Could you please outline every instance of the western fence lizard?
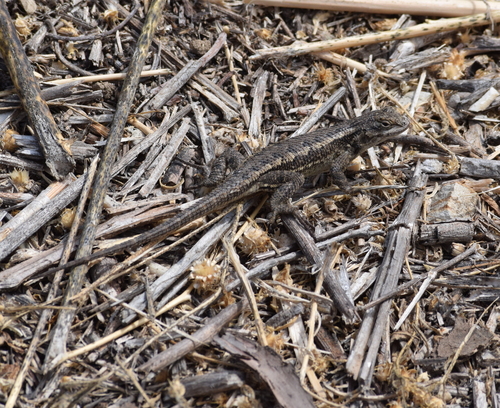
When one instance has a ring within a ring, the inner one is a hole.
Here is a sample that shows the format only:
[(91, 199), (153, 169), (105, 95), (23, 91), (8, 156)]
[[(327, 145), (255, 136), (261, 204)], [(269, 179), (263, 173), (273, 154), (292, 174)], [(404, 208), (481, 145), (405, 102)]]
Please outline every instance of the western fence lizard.
[(52, 269), (51, 272), (72, 267), (143, 244), (168, 235), (191, 222), (235, 202), (261, 191), (272, 191), (270, 204), (274, 214), (291, 213), (295, 209), (290, 203), (290, 197), (303, 185), (305, 177), (316, 175), (329, 170), (336, 185), (345, 190), (350, 190), (344, 172), (346, 166), (356, 157), (368, 149), (406, 130), (410, 121), (392, 108), (383, 108), (343, 122), (333, 127), (318, 130), (271, 145), (248, 158), (218, 186), (187, 210), (176, 215), (153, 229), (127, 241), (97, 252), (89, 256), (78, 259)]

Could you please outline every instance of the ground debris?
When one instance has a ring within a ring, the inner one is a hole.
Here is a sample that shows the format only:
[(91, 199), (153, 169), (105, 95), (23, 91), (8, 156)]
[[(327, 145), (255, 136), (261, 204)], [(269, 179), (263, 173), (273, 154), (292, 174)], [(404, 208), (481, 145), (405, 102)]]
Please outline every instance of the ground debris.
[[(489, 23), (500, 19), (498, 9), (477, 18), (430, 19), (409, 13), (401, 16), (345, 11), (298, 9), (236, 2), (172, 0), (163, 11), (120, 138), (117, 156), (109, 163), (111, 176), (97, 226), (94, 247), (104, 248), (145, 231), (189, 207), (209, 190), (204, 177), (221, 170), (212, 165), (217, 156), (246, 156), (278, 141), (320, 128), (335, 126), (368, 110), (391, 106), (413, 118), (408, 132), (368, 151), (350, 165), (346, 175), (354, 187), (348, 194), (336, 188), (328, 173), (307, 181), (292, 201), (301, 216), (284, 215), (274, 220), (264, 194), (187, 225), (167, 239), (96, 262), (80, 280), (81, 290), (69, 296), (70, 273), (46, 274), (47, 269), (72, 257), (88, 215), (86, 200), (96, 194), (91, 183), (113, 127), (123, 84), (147, 13), (141, 1), (24, 1), (4, 3), (22, 44), (30, 75), (39, 82), (40, 96), (31, 97), (48, 108), (59, 154), (69, 155), (60, 168), (31, 123), (33, 105), (16, 96), (12, 62), (0, 60), (0, 403), (8, 407), (147, 407), (194, 406), (441, 407), (498, 406), (500, 288), (500, 146), (498, 110), (500, 106), (499, 29)], [(64, 341), (55, 322), (66, 314)], [(7, 40), (0, 47), (4, 56), (12, 53)]]

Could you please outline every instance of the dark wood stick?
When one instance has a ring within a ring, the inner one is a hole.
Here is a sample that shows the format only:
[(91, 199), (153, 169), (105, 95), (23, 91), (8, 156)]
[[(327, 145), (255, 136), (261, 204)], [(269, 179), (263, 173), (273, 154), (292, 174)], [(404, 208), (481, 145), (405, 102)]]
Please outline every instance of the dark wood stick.
[[(114, 118), (93, 187), (93, 195), (88, 208), (86, 222), (83, 228), (82, 236), (76, 257), (83, 257), (91, 253), (96, 231), (108, 185), (110, 179), (115, 158), (132, 103), (141, 72), (156, 28), (161, 18), (165, 0), (156, 0), (152, 2), (144, 23), (143, 30), (137, 42), (136, 49), (132, 58), (127, 76), (124, 82), (117, 106)], [(75, 312), (74, 310), (66, 310), (61, 312), (54, 330), (54, 335), (47, 351), (43, 371), (48, 372), (52, 367), (52, 361), (65, 350), (66, 341)], [(82, 265), (73, 271), (65, 294), (63, 304), (67, 305), (72, 303), (67, 300), (80, 292), (88, 265)]]
[(4, 1), (0, 5), (0, 53), (1, 53), (28, 117), (30, 123), (39, 139), (47, 165), (51, 173), (57, 180), (61, 180), (74, 169), (75, 162), (63, 146), (65, 141), (54, 120), (46, 102), (42, 99), (39, 85), (34, 76), (32, 67), (26, 55)]

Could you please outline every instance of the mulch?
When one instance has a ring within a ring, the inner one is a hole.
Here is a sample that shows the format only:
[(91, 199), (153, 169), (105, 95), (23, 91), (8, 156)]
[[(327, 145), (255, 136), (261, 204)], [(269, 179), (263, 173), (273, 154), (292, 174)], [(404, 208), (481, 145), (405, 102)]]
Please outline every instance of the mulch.
[[(499, 53), (497, 12), (465, 20), (458, 30), (452, 16), (432, 23), (421, 16), (270, 7), (232, 2), (153, 1), (149, 2), (23, 1), (0, 4), (0, 237), (0, 402), (7, 407), (338, 407), (497, 407), (500, 359), (498, 330), (500, 286), (500, 210)], [(315, 231), (289, 215), (273, 220), (264, 194), (184, 227), (173, 236), (68, 271), (50, 272), (50, 268), (93, 250), (105, 248), (142, 233), (186, 208), (208, 190), (199, 187), (216, 157), (230, 147), (247, 156), (273, 143), (391, 105), (412, 119), (409, 131), (368, 151), (350, 165), (346, 174), (356, 189), (349, 196), (332, 184), (328, 173), (307, 181), (292, 201)], [(435, 23), (441, 28), (426, 32)]]

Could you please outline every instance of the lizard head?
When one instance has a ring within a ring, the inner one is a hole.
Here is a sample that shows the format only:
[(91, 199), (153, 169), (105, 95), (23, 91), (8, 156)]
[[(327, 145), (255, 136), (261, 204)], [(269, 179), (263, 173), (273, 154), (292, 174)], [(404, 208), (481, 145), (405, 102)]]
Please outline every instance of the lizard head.
[(386, 107), (379, 110), (373, 111), (366, 116), (366, 127), (365, 134), (367, 138), (371, 139), (371, 145), (375, 145), (403, 132), (408, 128), (410, 122), (408, 118), (399, 113), (394, 108)]

